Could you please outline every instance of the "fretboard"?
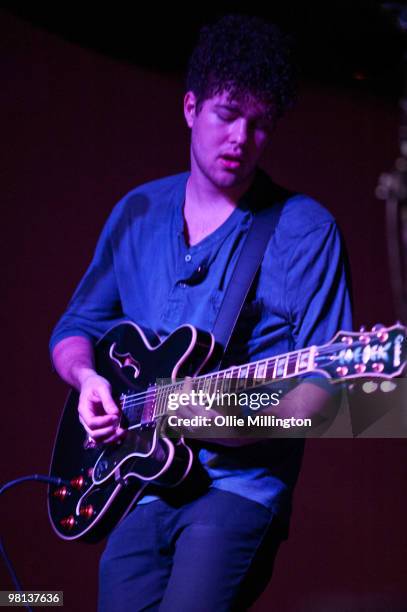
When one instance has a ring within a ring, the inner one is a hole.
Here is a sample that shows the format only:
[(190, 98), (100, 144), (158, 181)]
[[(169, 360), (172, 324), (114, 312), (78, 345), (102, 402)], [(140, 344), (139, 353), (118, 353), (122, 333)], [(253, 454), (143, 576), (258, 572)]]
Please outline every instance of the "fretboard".
[[(278, 380), (291, 378), (316, 369), (314, 360), (318, 347), (313, 346), (304, 349), (242, 365), (199, 376), (191, 380), (190, 389), (196, 392), (211, 396), (215, 394), (237, 393)], [(184, 388), (184, 381), (169, 384), (157, 385), (142, 393), (122, 396), (122, 410), (131, 423), (147, 424), (169, 413), (168, 402), (170, 395), (182, 393)]]

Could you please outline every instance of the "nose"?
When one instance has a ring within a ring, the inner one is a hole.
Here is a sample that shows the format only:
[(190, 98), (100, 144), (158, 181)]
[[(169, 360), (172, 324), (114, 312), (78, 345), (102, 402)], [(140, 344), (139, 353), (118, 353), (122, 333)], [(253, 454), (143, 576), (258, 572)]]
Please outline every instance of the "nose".
[(248, 138), (248, 126), (247, 121), (244, 117), (240, 117), (234, 121), (232, 125), (231, 138), (231, 142), (234, 144), (239, 144), (241, 145), (246, 143)]

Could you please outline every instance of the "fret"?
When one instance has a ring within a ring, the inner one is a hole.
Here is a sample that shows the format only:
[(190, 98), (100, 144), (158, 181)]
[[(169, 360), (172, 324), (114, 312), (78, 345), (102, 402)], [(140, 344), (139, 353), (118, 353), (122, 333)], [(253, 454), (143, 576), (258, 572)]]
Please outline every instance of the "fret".
[(163, 394), (162, 390), (157, 387), (155, 388), (154, 407), (153, 414), (153, 418), (156, 418), (162, 414)]
[(210, 388), (212, 379), (212, 376), (208, 375), (209, 376), (204, 377), (203, 382), (203, 390), (205, 395), (206, 395), (210, 392)]
[(274, 358), (271, 360), (271, 364), (273, 364), (273, 371), (271, 377), (273, 379), (275, 379), (277, 375), (276, 373), (277, 371), (278, 358)]
[(297, 368), (297, 373), (299, 373), (303, 371), (308, 371), (309, 367), (310, 354), (311, 352), (309, 348), (300, 351), (298, 369)]
[(237, 389), (242, 389), (246, 388), (247, 384), (247, 378), (249, 371), (249, 366), (245, 365), (246, 366), (241, 366), (239, 369), (238, 380)]
[(156, 387), (156, 397), (154, 413), (154, 417), (161, 416), (165, 413), (166, 409), (166, 399), (167, 399), (165, 391), (166, 391), (165, 387)]
[(224, 393), (225, 389), (225, 381), (224, 372), (220, 370), (218, 378), (218, 383), (217, 388), (221, 394)]
[(267, 376), (267, 366), (268, 364), (267, 359), (266, 361), (262, 361), (257, 363), (255, 375), (256, 380), (260, 380), (264, 382)]
[(227, 393), (229, 391), (230, 383), (230, 373), (228, 369), (227, 371), (223, 371), (223, 378), (222, 389), (224, 393)]
[(160, 393), (160, 416), (163, 415), (167, 414), (168, 410), (168, 403), (169, 393), (171, 392), (169, 388), (165, 386), (161, 388)]
[(160, 415), (159, 414), (159, 409), (160, 395), (159, 390), (157, 386), (148, 389), (148, 393), (149, 393), (154, 389), (156, 390), (155, 391), (153, 395), (152, 404), (153, 410), (152, 417), (155, 418)]
[(230, 392), (234, 392), (238, 389), (239, 379), (239, 368), (235, 367), (231, 369), (231, 373), (230, 384), (229, 386)]
[(165, 387), (165, 393), (163, 396), (164, 410), (164, 414), (168, 414), (169, 412), (168, 407), (168, 403), (169, 395), (173, 394), (174, 393), (179, 393), (180, 389), (178, 384), (171, 384)]
[(213, 384), (211, 387), (211, 391), (214, 395), (218, 391), (219, 385), (219, 374), (217, 373), (213, 375)]
[(314, 357), (317, 350), (317, 346), (313, 346), (310, 348), (305, 349), (300, 352), (299, 362), (298, 366), (297, 373), (304, 372), (308, 372), (314, 369)]
[(200, 378), (196, 378), (193, 382), (193, 389), (199, 396), (200, 391), (203, 391), (204, 383), (204, 379)]
[(217, 379), (216, 392), (219, 392), (221, 395), (224, 391), (224, 378), (223, 371), (220, 371), (218, 374)]
[(248, 373), (246, 379), (246, 388), (249, 388), (247, 389), (253, 388), (253, 387), (255, 383), (256, 363), (250, 363), (248, 369)]
[(249, 365), (244, 365), (239, 367), (239, 378), (241, 378), (242, 379), (247, 377), (249, 370)]
[(232, 377), (232, 373), (233, 369), (231, 368), (227, 370), (226, 370), (224, 374), (225, 388), (225, 392), (230, 392), (231, 382)]
[(218, 375), (214, 374), (211, 377), (210, 384), (208, 389), (208, 393), (211, 395), (216, 392), (217, 376)]
[(287, 377), (295, 375), (297, 372), (297, 356), (292, 354), (290, 354), (288, 360), (288, 366), (286, 371), (286, 375)]
[(311, 346), (309, 352), (309, 356), (308, 371), (314, 370), (315, 366), (314, 359), (318, 352), (318, 347), (316, 346)]
[(252, 380), (255, 378), (256, 370), (256, 363), (251, 363), (249, 366), (249, 370), (248, 379)]
[(285, 376), (288, 360), (286, 356), (281, 356), (283, 357), (279, 357), (276, 359), (275, 376), (277, 378), (282, 378)]
[(298, 351), (296, 354), (295, 368), (294, 373), (295, 374), (297, 374), (299, 370), (301, 355), (301, 351)]

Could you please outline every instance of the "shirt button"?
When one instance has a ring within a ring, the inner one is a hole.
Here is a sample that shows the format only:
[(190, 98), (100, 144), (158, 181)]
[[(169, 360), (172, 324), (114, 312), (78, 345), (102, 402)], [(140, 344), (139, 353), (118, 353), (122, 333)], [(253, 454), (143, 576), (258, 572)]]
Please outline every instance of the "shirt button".
[(185, 255), (185, 260), (186, 262), (190, 262), (192, 258), (190, 254), (186, 254), (188, 255)]

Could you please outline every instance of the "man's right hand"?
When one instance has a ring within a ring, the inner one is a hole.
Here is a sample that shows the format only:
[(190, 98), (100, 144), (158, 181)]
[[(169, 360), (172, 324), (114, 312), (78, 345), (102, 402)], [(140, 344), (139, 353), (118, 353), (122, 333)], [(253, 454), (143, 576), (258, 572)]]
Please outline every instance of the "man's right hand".
[(120, 428), (121, 411), (115, 403), (112, 397), (110, 383), (104, 378), (93, 372), (84, 377), (81, 383), (78, 409), (79, 415), (79, 419), (89, 436), (95, 443), (100, 444), (118, 442), (124, 435), (126, 430)]
[(94, 351), (92, 343), (88, 338), (80, 336), (73, 336), (62, 339), (54, 348), (52, 356), (55, 368), (63, 380), (78, 390), (80, 394), (78, 407), (79, 419), (91, 440), (98, 444), (117, 442), (126, 432), (120, 426), (121, 411), (112, 398), (110, 382), (96, 373), (94, 362)]

